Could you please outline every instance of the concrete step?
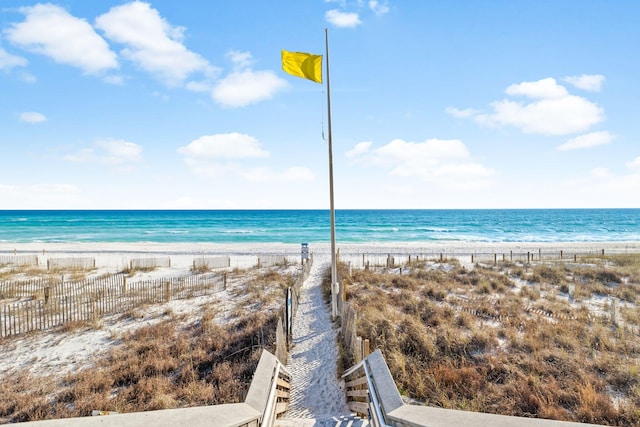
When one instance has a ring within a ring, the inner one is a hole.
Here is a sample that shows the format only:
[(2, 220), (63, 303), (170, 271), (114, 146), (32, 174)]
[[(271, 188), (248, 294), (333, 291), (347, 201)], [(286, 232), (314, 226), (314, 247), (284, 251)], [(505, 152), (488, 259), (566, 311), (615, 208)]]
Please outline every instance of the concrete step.
[(339, 417), (334, 417), (317, 419), (299, 418), (282, 418), (277, 420), (274, 424), (275, 427), (364, 427), (369, 426), (369, 421), (353, 416), (341, 416)]

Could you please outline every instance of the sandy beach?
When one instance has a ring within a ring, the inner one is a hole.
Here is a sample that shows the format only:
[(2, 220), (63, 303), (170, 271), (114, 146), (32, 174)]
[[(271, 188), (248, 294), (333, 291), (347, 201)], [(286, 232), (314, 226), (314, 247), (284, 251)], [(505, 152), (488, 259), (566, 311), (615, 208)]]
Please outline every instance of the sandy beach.
[[(232, 258), (232, 266), (240, 266), (255, 259), (258, 255), (280, 255), (299, 260), (301, 249), (300, 244), (263, 243), (119, 243), (108, 242), (104, 243), (8, 243), (0, 244), (0, 256), (17, 255), (37, 255), (43, 265), (48, 258), (81, 257), (95, 258), (97, 269), (109, 269), (120, 268), (133, 258), (152, 257), (157, 256), (170, 257), (173, 268), (185, 268), (192, 265), (193, 259), (197, 257), (227, 255)], [(470, 242), (450, 241), (452, 242), (382, 243), (337, 243), (336, 247), (343, 259), (363, 254), (380, 255), (390, 254), (395, 255), (434, 255), (441, 254), (459, 257), (481, 254), (486, 255), (493, 254), (539, 252), (549, 253), (563, 251), (567, 253), (597, 253), (603, 250), (607, 253), (640, 253), (640, 241), (611, 242)], [(330, 255), (330, 243), (309, 243), (309, 252), (319, 255)]]
[[(300, 261), (300, 245), (271, 243), (267, 244), (152, 243), (12, 243), (0, 245), (0, 258), (24, 255), (37, 255), (40, 268), (45, 269), (48, 260), (59, 258), (94, 258), (96, 267), (90, 275), (121, 272), (132, 259), (163, 257), (171, 258), (171, 265), (143, 273), (149, 279), (190, 274), (194, 259), (201, 257), (229, 256), (231, 268), (252, 268), (261, 256), (272, 255), (285, 256), (295, 264)], [(336, 329), (332, 327), (328, 305), (322, 303), (320, 288), (322, 274), (330, 265), (330, 245), (326, 243), (309, 243), (309, 249), (314, 258), (313, 273), (305, 283), (298, 321), (299, 330), (294, 332), (295, 347), (286, 364), (293, 374), (293, 384), (316, 384), (322, 397), (293, 393), (291, 415), (299, 419), (310, 418), (330, 419), (330, 414), (349, 417), (345, 404), (342, 386), (336, 378)], [(210, 296), (171, 302), (145, 308), (145, 314), (135, 321), (122, 321), (113, 316), (103, 320), (103, 326), (99, 329), (56, 334), (40, 333), (16, 337), (3, 342), (3, 353), (7, 356), (0, 363), (0, 376), (10, 375), (17, 370), (28, 369), (32, 374), (43, 375), (53, 372), (60, 374), (90, 366), (94, 360), (118, 342), (117, 336), (123, 331), (154, 323), (162, 318), (161, 313), (167, 310), (188, 315), (207, 300)], [(413, 244), (337, 244), (341, 259), (357, 264), (366, 254), (369, 259), (383, 259), (389, 254), (394, 256), (411, 255), (435, 256), (441, 254), (458, 258), (469, 264), (472, 255), (520, 253), (602, 253), (640, 253), (640, 242), (564, 242), (544, 243), (538, 242), (490, 243), (440, 242)], [(232, 310), (235, 302), (232, 293), (226, 291), (215, 295), (214, 299), (224, 306), (224, 310)]]

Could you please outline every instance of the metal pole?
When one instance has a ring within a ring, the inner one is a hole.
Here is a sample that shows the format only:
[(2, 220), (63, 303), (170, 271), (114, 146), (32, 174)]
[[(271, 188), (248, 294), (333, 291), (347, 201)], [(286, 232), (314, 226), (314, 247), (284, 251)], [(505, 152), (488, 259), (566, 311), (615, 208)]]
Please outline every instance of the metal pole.
[(334, 200), (333, 170), (332, 157), (332, 138), (331, 115), (330, 90), (329, 56), (328, 29), (325, 29), (326, 55), (326, 70), (327, 92), (328, 124), (328, 142), (329, 164), (329, 180), (330, 202), (330, 216), (331, 238), (331, 289), (332, 311), (332, 317), (335, 321), (337, 317), (337, 297), (338, 291), (336, 257), (335, 219)]

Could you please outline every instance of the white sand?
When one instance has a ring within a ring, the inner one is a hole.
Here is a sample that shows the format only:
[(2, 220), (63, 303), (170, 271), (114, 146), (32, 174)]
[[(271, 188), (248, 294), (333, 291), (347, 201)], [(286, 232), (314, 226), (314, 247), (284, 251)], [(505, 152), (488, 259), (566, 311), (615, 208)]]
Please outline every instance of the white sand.
[(293, 348), (289, 357), (287, 368), (292, 375), (291, 407), (287, 414), (287, 418), (300, 418), (323, 419), (335, 416), (349, 416), (349, 411), (346, 402), (344, 391), (337, 379), (336, 363), (338, 355), (336, 340), (338, 330), (333, 328), (330, 309), (324, 301), (321, 290), (322, 275), (330, 265), (330, 258), (326, 256), (316, 256), (309, 277), (302, 288), (300, 304), (293, 325)]
[[(299, 244), (267, 243), (237, 244), (203, 243), (173, 243), (169, 244), (155, 243), (1, 243), (0, 248), (0, 256), (15, 255), (37, 255), (41, 266), (46, 264), (48, 258), (84, 257), (95, 258), (98, 270), (97, 274), (121, 271), (132, 259), (150, 257), (170, 257), (173, 270), (188, 269), (192, 264), (195, 257), (229, 255), (232, 260), (231, 266), (243, 268), (254, 265), (259, 255), (283, 255), (299, 261), (301, 248)], [(576, 252), (599, 252), (605, 249), (606, 253), (640, 253), (640, 241), (630, 242), (532, 242), (483, 242), (451, 242), (341, 244), (337, 245), (342, 260), (357, 263), (363, 254), (382, 257), (387, 255), (418, 254), (434, 255), (442, 253), (446, 256), (468, 257), (472, 254), (492, 254), (538, 252), (551, 252), (563, 250), (567, 253)], [(330, 243), (309, 243), (309, 251), (319, 255), (330, 255)], [(166, 276), (166, 270), (159, 273)]]
[[(294, 256), (300, 256), (300, 245), (279, 243), (158, 243), (0, 243), (0, 255), (21, 254), (34, 254), (41, 255), (45, 249), (45, 256), (93, 256), (102, 257), (121, 262), (123, 257), (135, 257), (153, 255), (161, 255), (179, 258), (192, 258), (196, 256), (212, 256), (221, 254), (234, 256), (268, 254), (284, 254)], [(568, 251), (598, 251), (605, 248), (609, 252), (640, 252), (640, 241), (610, 242), (470, 242), (450, 241), (452, 242), (368, 243), (337, 243), (337, 248), (343, 254), (355, 254), (368, 253), (372, 254), (429, 253), (461, 254), (490, 253), (527, 252), (563, 250)], [(309, 251), (318, 254), (330, 254), (330, 243), (317, 243), (309, 242)]]

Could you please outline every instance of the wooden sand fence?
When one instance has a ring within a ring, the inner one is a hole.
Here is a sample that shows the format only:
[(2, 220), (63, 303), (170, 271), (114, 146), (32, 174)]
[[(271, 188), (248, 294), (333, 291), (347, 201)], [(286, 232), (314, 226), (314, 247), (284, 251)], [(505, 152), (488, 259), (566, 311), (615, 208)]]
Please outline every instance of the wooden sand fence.
[(7, 337), (39, 330), (45, 330), (71, 323), (91, 321), (105, 315), (122, 313), (134, 308), (149, 304), (163, 303), (177, 299), (183, 299), (220, 292), (226, 288), (226, 274), (198, 275), (157, 279), (153, 280), (128, 282), (124, 276), (117, 276), (113, 278), (82, 282), (74, 284), (59, 284), (41, 289), (41, 298), (6, 303), (0, 306), (0, 336)]
[(73, 296), (100, 291), (106, 288), (114, 288), (119, 287), (126, 279), (124, 275), (118, 275), (101, 278), (87, 279), (80, 281), (67, 281), (64, 275), (45, 278), (39, 278), (24, 280), (0, 282), (0, 300), (5, 299), (30, 298), (35, 299), (47, 299), (52, 297)]
[(220, 256), (218, 257), (207, 257), (195, 258), (193, 261), (193, 270), (197, 271), (205, 269), (210, 269), (208, 270), (227, 268), (231, 266), (231, 258), (228, 256)]
[(574, 250), (545, 250), (541, 249), (521, 250), (511, 250), (507, 252), (457, 252), (435, 251), (396, 252), (374, 253), (338, 253), (340, 261), (349, 265), (349, 269), (392, 268), (407, 267), (416, 262), (441, 261), (453, 258), (466, 262), (477, 263), (489, 263), (496, 264), (500, 262), (525, 263), (540, 262), (579, 262), (584, 258), (601, 257), (608, 255), (633, 254), (640, 254), (640, 246), (631, 245), (627, 247), (606, 250), (598, 247), (578, 251)]
[(171, 261), (170, 257), (149, 257), (147, 258), (136, 258), (130, 260), (130, 270), (140, 269), (138, 270), (161, 268), (171, 268)]
[(286, 255), (260, 255), (257, 259), (257, 267), (259, 268), (277, 266), (281, 265), (286, 266), (290, 263)]
[(23, 266), (37, 266), (39, 262), (37, 255), (16, 255), (12, 256), (0, 256), (0, 266), (6, 265)]
[(91, 269), (96, 268), (96, 263), (95, 258), (81, 257), (69, 257), (65, 258), (51, 258), (47, 259), (47, 270), (66, 269)]

